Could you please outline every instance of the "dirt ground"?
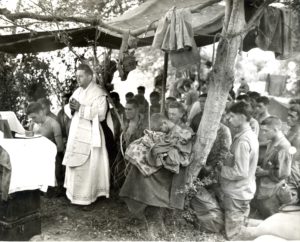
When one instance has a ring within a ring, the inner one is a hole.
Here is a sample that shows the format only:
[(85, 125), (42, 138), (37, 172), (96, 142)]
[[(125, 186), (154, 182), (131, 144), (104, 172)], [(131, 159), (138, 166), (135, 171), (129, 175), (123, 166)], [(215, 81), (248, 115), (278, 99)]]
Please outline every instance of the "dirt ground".
[[(95, 208), (91, 211), (85, 211), (75, 206), (71, 205), (69, 201), (65, 198), (48, 198), (42, 197), (41, 202), (42, 234), (35, 236), (30, 240), (35, 241), (37, 240), (42, 241), (85, 240), (125, 240), (129, 241), (138, 240), (148, 240), (146, 226), (142, 223), (131, 217), (124, 203), (116, 197), (108, 199), (100, 198), (96, 203)], [(223, 236), (219, 234), (211, 234), (200, 231), (179, 216), (175, 219), (171, 212), (165, 216), (166, 234), (157, 240), (180, 241), (195, 241), (216, 242), (225, 240)]]

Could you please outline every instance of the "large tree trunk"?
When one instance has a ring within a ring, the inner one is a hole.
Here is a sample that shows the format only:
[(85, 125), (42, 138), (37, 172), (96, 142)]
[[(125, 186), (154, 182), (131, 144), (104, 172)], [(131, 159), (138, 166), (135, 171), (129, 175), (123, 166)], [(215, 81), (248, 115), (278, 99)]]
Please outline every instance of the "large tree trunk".
[(205, 163), (208, 155), (214, 142), (222, 115), (224, 111), (229, 92), (234, 80), (234, 72), (235, 60), (242, 40), (242, 36), (236, 33), (241, 33), (245, 26), (245, 22), (244, 1), (238, 0), (226, 0), (226, 6), (224, 24), (222, 33), (217, 50), (216, 58), (213, 70), (213, 79), (209, 84), (208, 95), (202, 119), (197, 132), (197, 139), (194, 148), (194, 160), (190, 167), (189, 182), (193, 181), (197, 176)]

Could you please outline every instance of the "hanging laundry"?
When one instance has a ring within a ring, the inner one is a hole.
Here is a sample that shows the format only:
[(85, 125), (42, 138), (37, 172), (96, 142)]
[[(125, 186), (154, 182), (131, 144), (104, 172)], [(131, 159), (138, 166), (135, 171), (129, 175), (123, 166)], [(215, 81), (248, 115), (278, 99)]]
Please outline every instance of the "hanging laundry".
[(152, 45), (155, 48), (161, 49), (165, 51), (169, 52), (172, 66), (179, 68), (183, 68), (190, 65), (200, 62), (200, 55), (195, 42), (194, 38), (194, 34), (192, 26), (192, 15), (189, 9), (177, 9), (173, 6), (159, 22), (154, 38)]

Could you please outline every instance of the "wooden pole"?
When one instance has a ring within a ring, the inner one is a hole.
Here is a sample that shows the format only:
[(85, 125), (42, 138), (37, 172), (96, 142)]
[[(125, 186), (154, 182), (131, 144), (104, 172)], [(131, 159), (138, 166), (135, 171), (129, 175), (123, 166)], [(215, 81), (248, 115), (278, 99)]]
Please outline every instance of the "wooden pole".
[(166, 84), (168, 72), (168, 62), (169, 56), (168, 52), (165, 52), (164, 57), (164, 66), (163, 75), (161, 97), (161, 113), (164, 114), (165, 112), (165, 98), (166, 88)]

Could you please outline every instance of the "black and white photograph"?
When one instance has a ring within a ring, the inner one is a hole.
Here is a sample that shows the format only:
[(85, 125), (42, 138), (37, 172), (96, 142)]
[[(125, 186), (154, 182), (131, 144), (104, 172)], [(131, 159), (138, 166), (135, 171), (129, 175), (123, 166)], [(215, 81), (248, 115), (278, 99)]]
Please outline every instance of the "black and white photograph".
[(207, 242), (248, 241), (267, 242), (300, 241), (300, 0), (0, 0), (0, 241), (192, 241)]

